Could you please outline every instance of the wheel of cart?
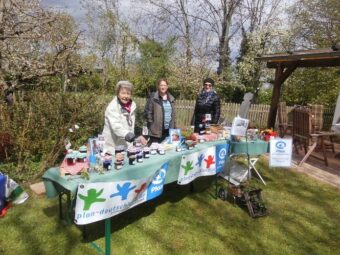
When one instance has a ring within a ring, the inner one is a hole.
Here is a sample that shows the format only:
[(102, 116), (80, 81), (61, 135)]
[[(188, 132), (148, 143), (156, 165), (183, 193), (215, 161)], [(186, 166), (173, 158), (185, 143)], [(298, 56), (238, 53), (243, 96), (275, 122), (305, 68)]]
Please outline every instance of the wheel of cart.
[(218, 190), (217, 197), (224, 201), (227, 199), (227, 190), (222, 187), (221, 186)]
[[(227, 163), (223, 171), (216, 175), (216, 198), (220, 198), (222, 200), (227, 200), (229, 193), (233, 198), (235, 204), (236, 198), (240, 195), (234, 190), (239, 190), (240, 185), (249, 179), (250, 179), (249, 163), (249, 159), (248, 155), (244, 153), (245, 154), (231, 154), (228, 158)], [(240, 157), (246, 159), (247, 164), (245, 165), (237, 161)], [(220, 179), (227, 181), (227, 185), (220, 185), (218, 181)]]

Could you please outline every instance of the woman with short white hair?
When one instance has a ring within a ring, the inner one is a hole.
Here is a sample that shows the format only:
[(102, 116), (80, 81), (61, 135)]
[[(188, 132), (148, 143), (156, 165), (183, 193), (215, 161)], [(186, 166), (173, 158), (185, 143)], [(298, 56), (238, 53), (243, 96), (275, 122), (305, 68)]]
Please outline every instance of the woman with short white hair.
[(126, 149), (130, 143), (137, 139), (143, 144), (147, 143), (146, 139), (142, 136), (136, 138), (134, 133), (135, 123), (135, 117), (136, 105), (131, 98), (133, 89), (133, 85), (128, 81), (119, 81), (116, 86), (116, 95), (110, 103), (106, 109), (105, 114), (105, 122), (103, 131), (103, 135), (105, 140), (104, 147), (104, 151), (107, 153), (114, 154), (116, 146), (124, 146)]

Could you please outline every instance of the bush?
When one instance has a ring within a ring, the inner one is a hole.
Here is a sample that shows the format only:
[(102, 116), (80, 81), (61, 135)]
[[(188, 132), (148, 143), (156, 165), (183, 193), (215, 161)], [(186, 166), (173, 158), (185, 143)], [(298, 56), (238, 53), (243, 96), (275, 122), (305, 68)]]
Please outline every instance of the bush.
[[(1, 122), (0, 133), (8, 133), (12, 139), (7, 156), (4, 160), (4, 163), (13, 163), (16, 168), (11, 170), (22, 177), (19, 178), (23, 180), (40, 175), (47, 167), (57, 163), (62, 157), (64, 150), (64, 142), (66, 138), (70, 139), (73, 148), (85, 143), (90, 136), (94, 136), (102, 131), (104, 120), (104, 112), (106, 107), (112, 96), (108, 95), (100, 96), (91, 93), (83, 94), (70, 93), (66, 94), (52, 93), (30, 92), (21, 97), (12, 107), (5, 106), (1, 106), (0, 110)], [(76, 124), (80, 125), (80, 129), (73, 133), (67, 131)], [(37, 162), (40, 167), (37, 167)]]

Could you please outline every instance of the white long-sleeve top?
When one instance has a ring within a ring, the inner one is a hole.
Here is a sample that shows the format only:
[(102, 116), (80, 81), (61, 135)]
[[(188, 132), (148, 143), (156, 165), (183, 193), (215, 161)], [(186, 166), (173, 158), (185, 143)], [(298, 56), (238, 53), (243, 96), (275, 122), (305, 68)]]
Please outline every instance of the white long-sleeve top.
[(125, 136), (130, 132), (134, 133), (135, 121), (135, 116), (136, 104), (132, 101), (130, 113), (123, 109), (118, 100), (117, 96), (115, 96), (106, 109), (105, 114), (105, 122), (103, 131), (103, 135), (105, 140), (104, 151), (114, 154), (115, 148), (116, 146), (121, 145), (128, 147), (129, 143), (125, 141)]

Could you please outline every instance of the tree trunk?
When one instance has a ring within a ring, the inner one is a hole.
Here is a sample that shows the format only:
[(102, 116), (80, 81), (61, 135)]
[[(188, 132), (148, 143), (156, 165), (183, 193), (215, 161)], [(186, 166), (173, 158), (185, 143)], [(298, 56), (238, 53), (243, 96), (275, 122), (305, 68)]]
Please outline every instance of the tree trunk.
[(219, 64), (217, 70), (217, 74), (219, 75), (223, 74), (226, 69), (226, 67), (228, 67), (230, 63), (229, 61), (230, 57), (229, 43), (230, 39), (229, 34), (232, 21), (232, 17), (234, 13), (236, 8), (240, 2), (240, 0), (231, 0), (233, 1), (224, 0), (222, 4), (222, 9), (223, 15), (222, 13), (221, 34), (219, 40), (218, 55), (219, 53)]
[(185, 36), (186, 52), (186, 69), (188, 74), (190, 74), (191, 69), (192, 55), (192, 50), (190, 28), (190, 24), (188, 19), (188, 15), (185, 8), (185, 0), (180, 0), (180, 6), (183, 17), (184, 27), (185, 25), (185, 33), (184, 38)]

